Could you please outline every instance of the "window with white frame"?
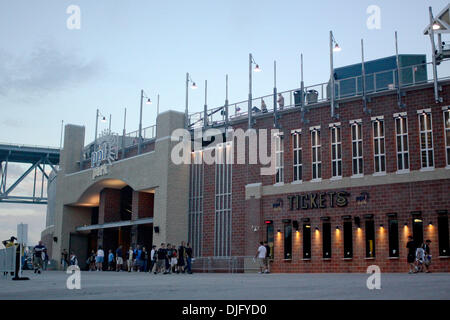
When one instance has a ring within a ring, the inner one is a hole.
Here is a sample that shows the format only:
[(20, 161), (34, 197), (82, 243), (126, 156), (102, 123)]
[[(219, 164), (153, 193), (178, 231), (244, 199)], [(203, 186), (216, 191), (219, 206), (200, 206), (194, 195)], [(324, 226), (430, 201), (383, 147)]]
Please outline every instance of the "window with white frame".
[(362, 140), (362, 123), (356, 121), (351, 124), (352, 146), (352, 161), (353, 175), (363, 175), (363, 163)]
[(421, 162), (421, 168), (433, 168), (434, 166), (433, 138), (432, 131), (432, 119), (431, 112), (423, 111), (419, 113), (419, 120), (420, 140)]
[(342, 177), (342, 153), (341, 132), (341, 128), (338, 126), (333, 126), (330, 128), (331, 138), (331, 145), (332, 173), (332, 177)]
[(400, 115), (395, 118), (396, 139), (397, 155), (397, 171), (409, 170), (409, 163), (408, 130), (407, 119), (406, 115)]
[(448, 110), (444, 110), (444, 128), (445, 132), (446, 150), (446, 163), (449, 168), (450, 164), (450, 109), (446, 109)]
[(294, 182), (298, 182), (302, 181), (302, 155), (301, 136), (301, 132), (299, 129), (298, 131), (294, 131), (291, 136), (292, 136), (293, 159), (293, 180)]
[(376, 119), (372, 121), (373, 132), (374, 146), (374, 173), (386, 173), (385, 160), (385, 147), (384, 124), (384, 120), (376, 118)]
[(274, 136), (276, 145), (275, 153), (276, 157), (276, 167), (275, 165), (276, 172), (275, 183), (283, 183), (284, 181), (284, 142), (283, 135), (284, 134), (280, 133)]
[(192, 161), (190, 167), (190, 177), (189, 200), (188, 234), (188, 238), (195, 256), (201, 256), (202, 254), (203, 215), (203, 203), (204, 181), (204, 175), (203, 154), (200, 150), (199, 152), (193, 152), (191, 156)]
[(231, 238), (232, 232), (231, 228), (232, 224), (232, 165), (229, 155), (231, 145), (218, 145), (216, 148), (217, 159), (219, 159), (215, 166), (215, 220), (214, 255), (221, 257), (229, 257), (231, 254)]
[(311, 130), (311, 137), (312, 159), (312, 180), (321, 179), (321, 149), (320, 134), (320, 130), (317, 128), (315, 128)]

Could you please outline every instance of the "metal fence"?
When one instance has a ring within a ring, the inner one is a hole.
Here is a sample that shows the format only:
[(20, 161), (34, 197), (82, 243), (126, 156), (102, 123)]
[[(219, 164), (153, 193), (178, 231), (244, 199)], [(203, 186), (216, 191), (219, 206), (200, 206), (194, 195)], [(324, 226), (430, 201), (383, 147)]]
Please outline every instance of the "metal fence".
[(0, 273), (4, 273), (4, 276), (8, 276), (6, 275), (11, 272), (15, 272), (16, 260), (16, 246), (12, 246), (4, 249), (0, 249)]
[[(399, 85), (402, 88), (433, 82), (433, 65), (430, 61), (429, 63), (415, 65), (367, 74), (364, 78), (365, 89), (363, 86), (363, 76), (359, 76), (335, 80), (335, 100), (353, 97), (363, 96), (363, 92), (370, 94), (391, 90), (397, 90)], [(307, 106), (323, 102), (329, 101), (331, 96), (330, 91), (330, 82), (325, 82), (318, 84), (304, 87), (302, 95), (300, 88), (277, 93), (276, 102), (278, 110), (283, 110), (298, 107), (302, 105), (302, 97), (303, 95), (303, 105)], [(252, 109), (252, 116), (257, 116), (274, 111), (274, 95), (272, 94), (252, 99), (251, 105)], [(229, 121), (247, 118), (248, 114), (248, 100), (230, 104), (228, 106)], [(207, 110), (207, 126), (213, 126), (225, 124), (226, 118), (225, 105)], [(190, 128), (196, 128), (204, 125), (204, 112), (196, 112), (189, 115)], [(439, 80), (445, 80), (450, 79), (450, 74), (449, 70), (444, 70), (443, 75), (439, 77)], [(443, 61), (449, 61), (449, 58)]]
[(233, 256), (229, 257), (200, 257), (195, 259), (192, 265), (193, 272), (212, 273), (253, 273), (259, 271), (259, 265), (257, 261), (251, 256)]
[[(156, 125), (151, 125), (153, 126), (146, 127), (142, 129), (142, 137), (144, 140), (148, 140), (156, 138)], [(127, 133), (126, 132), (126, 137), (135, 138), (139, 138), (139, 130), (138, 130)]]

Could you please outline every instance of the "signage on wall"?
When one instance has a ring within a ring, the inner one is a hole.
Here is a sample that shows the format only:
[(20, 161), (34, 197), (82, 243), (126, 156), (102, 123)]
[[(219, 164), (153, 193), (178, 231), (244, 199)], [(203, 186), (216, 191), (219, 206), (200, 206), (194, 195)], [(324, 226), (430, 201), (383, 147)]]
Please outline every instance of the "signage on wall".
[(106, 133), (98, 139), (102, 140), (101, 141), (98, 146), (97, 150), (91, 153), (91, 168), (93, 168), (92, 180), (99, 176), (102, 176), (108, 174), (108, 166), (118, 159), (119, 143), (119, 139), (117, 134)]
[(344, 207), (348, 206), (350, 193), (345, 191), (340, 191), (338, 192), (331, 192), (313, 193), (296, 195), (292, 196), (288, 196), (289, 208), (290, 211), (298, 210), (321, 209), (337, 207)]
[(368, 204), (367, 203), (368, 201), (370, 197), (369, 198), (369, 193), (364, 191), (365, 192), (361, 192), (360, 196), (356, 197), (356, 200), (357, 204), (362, 205)]
[(283, 200), (280, 198), (278, 198), (275, 203), (272, 204), (274, 211), (281, 211), (283, 207)]

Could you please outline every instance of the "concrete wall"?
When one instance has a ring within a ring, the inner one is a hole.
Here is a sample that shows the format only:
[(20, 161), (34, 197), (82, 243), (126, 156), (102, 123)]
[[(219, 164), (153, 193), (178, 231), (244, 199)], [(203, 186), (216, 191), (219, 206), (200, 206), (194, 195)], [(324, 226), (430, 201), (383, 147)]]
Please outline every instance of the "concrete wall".
[(57, 179), (57, 186), (55, 210), (55, 234), (60, 240), (55, 246), (53, 257), (58, 261), (61, 250), (69, 246), (69, 234), (74, 231), (77, 226), (90, 225), (91, 207), (84, 208), (80, 205), (90, 206), (89, 201), (93, 201), (103, 188), (120, 189), (128, 185), (136, 191), (154, 189), (154, 226), (159, 226), (160, 232), (153, 235), (153, 243), (158, 244), (162, 242), (179, 243), (187, 240), (188, 216), (189, 173), (188, 165), (174, 165), (170, 158), (172, 147), (178, 142), (172, 142), (170, 136), (173, 130), (184, 127), (184, 113), (169, 111), (160, 114), (157, 119), (157, 137), (154, 151), (114, 162), (108, 168), (108, 173), (93, 180), (92, 169), (79, 171), (79, 161), (84, 142), (84, 127), (66, 125), (64, 148), (61, 154), (62, 169)]

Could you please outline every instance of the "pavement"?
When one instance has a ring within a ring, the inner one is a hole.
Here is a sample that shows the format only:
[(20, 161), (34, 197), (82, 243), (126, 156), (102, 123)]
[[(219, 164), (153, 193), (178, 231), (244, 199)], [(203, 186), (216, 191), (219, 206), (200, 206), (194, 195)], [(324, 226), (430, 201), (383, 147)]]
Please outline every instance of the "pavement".
[(257, 274), (253, 273), (241, 274), (199, 273), (190, 275), (186, 274), (160, 274), (116, 272), (81, 272), (81, 289), (68, 290), (66, 283), (70, 275), (60, 271), (48, 271), (39, 275), (26, 270), (23, 275), (29, 277), (30, 281), (12, 281), (10, 276), (5, 280), (0, 274), (0, 300), (16, 299), (25, 300), (43, 299), (48, 300), (116, 300), (120, 299), (133, 300), (306, 300), (376, 300), (380, 299), (395, 300), (423, 299), (430, 300), (450, 300), (450, 273), (413, 274), (385, 273), (381, 274), (381, 289), (369, 290), (366, 285), (369, 274)]

